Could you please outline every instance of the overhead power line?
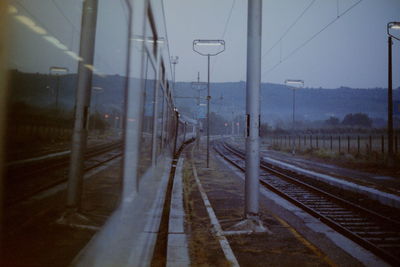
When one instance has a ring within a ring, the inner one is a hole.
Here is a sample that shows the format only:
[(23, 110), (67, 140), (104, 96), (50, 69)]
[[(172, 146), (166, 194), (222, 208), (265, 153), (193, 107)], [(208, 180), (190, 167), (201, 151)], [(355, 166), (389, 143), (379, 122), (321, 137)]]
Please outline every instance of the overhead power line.
[(263, 58), (269, 54), (272, 50), (272, 49), (276, 47), (289, 32), (297, 23), (311, 7), (316, 1), (317, 0), (312, 0), (310, 3), (301, 13), (296, 19), (286, 30), (283, 34), (274, 44), (274, 45), (263, 54), (262, 57)]
[[(236, 1), (237, 0), (233, 0), (232, 3), (227, 19), (225, 24), (222, 36), (222, 37), (219, 39), (224, 40), (225, 35), (228, 29), (228, 27), (230, 23), (230, 21), (233, 11)], [(214, 63), (211, 68), (211, 71), (213, 71), (215, 67), (216, 64), (217, 66), (218, 58), (215, 58)]]
[(232, 3), (229, 14), (226, 21), (224, 29), (222, 36), (221, 40), (222, 39), (223, 40), (227, 31), (228, 27), (232, 14), (235, 4), (236, 0), (233, 0)]
[(279, 62), (269, 69), (262, 73), (264, 74), (268, 74), (274, 70), (282, 63), (287, 60), (296, 53), (304, 47), (314, 39), (337, 21), (342, 17), (345, 15), (352, 9), (361, 3), (364, 0), (360, 0), (354, 4), (340, 14), (321, 29), (301, 44), (291, 52)]

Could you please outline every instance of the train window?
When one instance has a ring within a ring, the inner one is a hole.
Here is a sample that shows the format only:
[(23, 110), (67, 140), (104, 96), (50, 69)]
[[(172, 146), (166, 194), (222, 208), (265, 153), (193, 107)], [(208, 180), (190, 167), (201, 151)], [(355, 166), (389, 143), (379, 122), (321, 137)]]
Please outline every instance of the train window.
[[(108, 0), (99, 0), (98, 5), (98, 14), (96, 30), (96, 40), (94, 60), (93, 66), (94, 72), (92, 84), (91, 111), (89, 123), (90, 136), (97, 137), (105, 135), (115, 139), (121, 139), (120, 119), (122, 114), (122, 105), (127, 74), (126, 73), (127, 58), (128, 50), (127, 43), (129, 32), (127, 6), (123, 0), (116, 3)], [(115, 28), (119, 29), (117, 32)]]
[[(3, 40), (7, 40), (8, 93), (5, 142), (6, 160), (7, 169), (5, 170), (3, 203), (2, 230), (11, 234), (4, 237), (0, 261), (5, 266), (29, 266), (34, 262), (38, 265), (45, 265), (54, 254), (50, 256), (44, 249), (52, 245), (42, 246), (42, 235), (55, 229), (43, 221), (44, 216), (52, 216), (45, 221), (51, 221), (56, 215), (61, 217), (65, 203), (65, 191), (53, 190), (63, 185), (65, 181), (70, 154), (79, 63), (83, 61), (79, 54), (81, 34), (82, 0), (28, 1), (6, 1), (8, 17), (7, 32)], [(122, 98), (126, 76), (128, 33), (128, 11), (125, 1), (98, 0), (94, 63), (83, 66), (93, 72), (91, 112), (89, 123), (90, 130), (87, 145), (87, 152), (97, 155), (84, 162), (86, 168), (102, 163), (108, 156), (99, 155), (99, 151), (121, 143), (120, 126), (122, 107)], [(107, 184), (107, 194), (102, 195), (96, 203), (96, 207), (102, 207), (100, 216), (99, 209), (87, 206), (88, 198), (98, 197), (99, 191), (89, 193), (83, 189), (81, 212), (107, 219), (104, 215), (111, 214), (118, 204), (120, 189), (120, 178), (111, 176), (102, 181)], [(49, 194), (28, 204), (20, 205), (27, 199), (38, 195), (44, 189), (48, 190)], [(29, 221), (33, 224), (42, 221), (40, 229), (23, 227), (14, 222)], [(56, 262), (62, 261), (66, 256), (60, 252)], [(114, 170), (118, 174), (119, 162), (115, 161)], [(36, 249), (35, 257), (32, 253), (32, 247)], [(36, 229), (27, 234), (27, 229)], [(104, 222), (102, 218), (95, 223)]]
[(159, 90), (158, 97), (158, 102), (157, 100), (158, 105), (157, 112), (158, 110), (157, 119), (158, 124), (157, 129), (157, 153), (158, 155), (161, 151), (162, 147), (162, 139), (164, 119), (164, 91), (162, 86), (160, 86), (158, 90)]
[(139, 165), (138, 172), (140, 178), (147, 169), (147, 168), (151, 166), (152, 154), (152, 146), (154, 114), (154, 101), (156, 82), (156, 71), (149, 58), (147, 58), (146, 75), (145, 79), (144, 92), (144, 102), (142, 118), (142, 127), (140, 147), (140, 154)]

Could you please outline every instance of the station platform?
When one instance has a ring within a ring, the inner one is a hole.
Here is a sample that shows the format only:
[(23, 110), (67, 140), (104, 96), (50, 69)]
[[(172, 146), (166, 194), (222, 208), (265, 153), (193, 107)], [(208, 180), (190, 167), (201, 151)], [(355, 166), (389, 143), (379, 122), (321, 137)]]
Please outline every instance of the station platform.
[[(244, 208), (244, 174), (228, 164), (211, 149), (210, 167), (206, 169), (206, 151), (204, 145), (197, 149), (195, 145), (190, 145), (184, 151), (181, 157), (181, 167), (178, 166), (176, 179), (180, 179), (179, 172), (181, 172), (183, 193), (183, 212), (171, 211), (176, 214), (184, 214), (185, 245), (169, 245), (168, 249), (174, 253), (168, 253), (169, 266), (186, 266), (187, 259), (181, 257), (182, 253), (182, 246), (186, 246), (191, 266), (334, 266), (338, 265), (351, 266), (385, 266), (383, 262), (370, 253), (321, 223), (316, 219), (265, 189), (261, 188), (260, 206), (261, 220), (268, 231), (263, 233), (236, 233), (230, 230), (234, 225), (243, 220)], [(176, 246), (181, 246), (179, 250), (180, 254), (176, 253)], [(170, 220), (171, 225), (176, 223), (174, 219)]]
[[(184, 149), (177, 164), (170, 197), (169, 216), (167, 220), (160, 219), (160, 226), (151, 235), (159, 235), (160, 229), (167, 228), (166, 253), (155, 254), (151, 266), (263, 266), (385, 266), (386, 264), (375, 256), (280, 197), (260, 187), (260, 207), (261, 221), (268, 231), (261, 233), (238, 233), (232, 230), (232, 226), (242, 221), (244, 212), (244, 174), (227, 163), (211, 148), (210, 168), (206, 168), (206, 150), (204, 142), (198, 148), (194, 142)], [(119, 178), (121, 160), (117, 159), (91, 173), (86, 174), (82, 213), (90, 219), (90, 223), (84, 222), (80, 228), (56, 224), (63, 212), (65, 200), (65, 189), (60, 189), (51, 196), (45, 196), (41, 199), (31, 200), (22, 205), (30, 205), (32, 214), (17, 214), (11, 218), (20, 218), (15, 224), (23, 224), (16, 232), (5, 238), (2, 259), (2, 266), (69, 266), (85, 248), (115, 209), (118, 203), (121, 186)], [(106, 239), (105, 249), (110, 250), (110, 241)], [(81, 262), (79, 266), (99, 266), (95, 264), (87, 265)], [(101, 266), (121, 266), (104, 264)], [(127, 252), (134, 256), (133, 251)]]

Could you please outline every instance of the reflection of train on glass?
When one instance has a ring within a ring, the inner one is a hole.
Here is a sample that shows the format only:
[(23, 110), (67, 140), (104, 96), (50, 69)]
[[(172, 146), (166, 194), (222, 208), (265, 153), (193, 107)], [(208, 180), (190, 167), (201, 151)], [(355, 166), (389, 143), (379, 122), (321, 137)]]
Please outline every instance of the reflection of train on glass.
[[(101, 229), (77, 257), (75, 263), (82, 266), (131, 266), (146, 265), (150, 263), (156, 241), (173, 159), (182, 144), (195, 137), (197, 122), (179, 113), (174, 103), (172, 85), (172, 71), (162, 1), (145, 0), (141, 1), (125, 0), (120, 1), (98, 0), (74, 1), (17, 1), (0, 1), (0, 86), (1, 92), (6, 92), (11, 96), (6, 100), (13, 119), (5, 117), (6, 112), (1, 112), (6, 125), (0, 125), (0, 129), (7, 136), (0, 145), (5, 146), (6, 154), (23, 143), (36, 142), (38, 151), (48, 146), (48, 141), (67, 143), (73, 131), (72, 125), (75, 102), (75, 93), (81, 69), (91, 72), (91, 88), (88, 88), (90, 112), (89, 122), (95, 122), (95, 126), (88, 126), (89, 136), (97, 141), (99, 130), (108, 138), (121, 139), (121, 134), (112, 136), (113, 130), (122, 128), (123, 154), (121, 168), (122, 189), (118, 206)], [(87, 31), (95, 31), (95, 49), (93, 62), (89, 63), (82, 53), (82, 32), (84, 27), (85, 5), (88, 1), (97, 8), (97, 25)], [(8, 155), (2, 161), (8, 161)], [(121, 118), (124, 123), (117, 123)]]

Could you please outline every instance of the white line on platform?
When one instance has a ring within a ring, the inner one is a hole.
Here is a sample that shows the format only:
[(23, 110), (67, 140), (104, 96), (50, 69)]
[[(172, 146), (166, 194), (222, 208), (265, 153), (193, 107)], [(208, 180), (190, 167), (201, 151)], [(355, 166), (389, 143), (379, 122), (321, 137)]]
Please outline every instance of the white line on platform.
[(303, 175), (310, 176), (315, 179), (319, 180), (340, 188), (356, 192), (367, 196), (370, 198), (374, 199), (383, 204), (397, 208), (400, 208), (400, 197), (396, 195), (389, 193), (384, 192), (377, 189), (361, 185), (351, 182), (347, 181), (325, 174), (323, 174), (313, 171), (298, 167), (294, 165), (278, 160), (267, 157), (262, 158), (272, 164), (278, 165), (279, 167), (291, 170)]
[(227, 260), (230, 262), (231, 266), (240, 266), (233, 252), (227, 239), (222, 233), (223, 232), (218, 220), (213, 209), (205, 191), (198, 177), (196, 168), (194, 162), (194, 151), (195, 145), (191, 151), (192, 161), (192, 167), (194, 176), (202, 198), (203, 202), (205, 206), (210, 219), (212, 225), (218, 240)]

